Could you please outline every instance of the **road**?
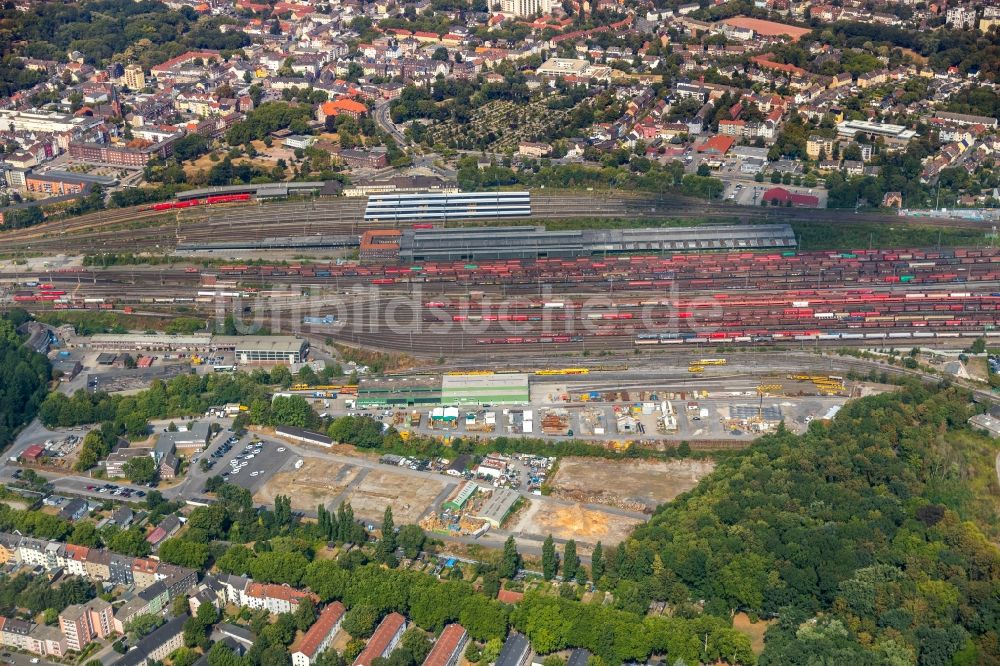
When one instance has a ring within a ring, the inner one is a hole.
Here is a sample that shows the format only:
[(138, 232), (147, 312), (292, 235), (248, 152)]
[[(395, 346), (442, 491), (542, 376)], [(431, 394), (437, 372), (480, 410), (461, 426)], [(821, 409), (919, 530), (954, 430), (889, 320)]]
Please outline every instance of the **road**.
[(389, 101), (382, 101), (376, 103), (374, 114), (374, 119), (379, 127), (391, 135), (396, 142), (400, 147), (404, 147), (409, 143), (404, 133), (392, 122), (389, 111), (390, 105)]

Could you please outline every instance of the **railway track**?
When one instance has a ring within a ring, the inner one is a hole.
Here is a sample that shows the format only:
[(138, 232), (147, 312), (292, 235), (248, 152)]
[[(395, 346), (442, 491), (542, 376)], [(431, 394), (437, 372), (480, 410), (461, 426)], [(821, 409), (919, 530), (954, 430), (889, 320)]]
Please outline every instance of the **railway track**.
[[(0, 233), (0, 242), (6, 250), (15, 252), (92, 253), (120, 251), (170, 251), (180, 243), (208, 242), (238, 234), (241, 239), (258, 242), (274, 236), (311, 236), (329, 234), (359, 234), (366, 228), (406, 227), (410, 224), (391, 221), (363, 222), (365, 200), (336, 198), (299, 202), (256, 203), (251, 205), (224, 204), (217, 209), (186, 209), (168, 212), (132, 208), (99, 212), (66, 220), (47, 222), (31, 228)], [(986, 229), (985, 224), (974, 221), (930, 218), (905, 218), (880, 214), (827, 209), (822, 211), (768, 207), (760, 208), (708, 203), (677, 196), (636, 195), (599, 193), (569, 193), (556, 195), (536, 192), (533, 196), (532, 217), (508, 222), (536, 223), (540, 221), (579, 218), (621, 217), (638, 219), (689, 218), (716, 220), (723, 222), (744, 221), (849, 224), (864, 222), (890, 223), (895, 226)]]

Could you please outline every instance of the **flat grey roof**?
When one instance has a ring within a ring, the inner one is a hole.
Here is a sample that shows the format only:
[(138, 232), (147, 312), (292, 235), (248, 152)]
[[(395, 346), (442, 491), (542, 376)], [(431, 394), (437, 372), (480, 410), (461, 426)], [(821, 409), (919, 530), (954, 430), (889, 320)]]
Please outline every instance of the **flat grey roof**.
[(690, 252), (720, 250), (791, 248), (797, 245), (795, 233), (788, 224), (761, 224), (757, 225), (708, 225), (693, 227), (551, 231), (539, 226), (487, 227), (443, 229), (404, 229), (400, 241), (400, 256), (405, 260), (465, 259), (470, 260), (502, 257), (573, 256), (644, 251)]
[(504, 488), (493, 488), (491, 497), (484, 503), (475, 517), (483, 519), (499, 525), (507, 515), (511, 508), (517, 500), (519, 495), (516, 491)]
[(231, 346), (238, 351), (243, 350), (276, 352), (283, 353), (293, 353), (301, 351), (307, 342), (291, 336), (215, 336), (212, 343), (218, 346)]
[(160, 344), (165, 345), (169, 344), (176, 345), (208, 345), (213, 337), (207, 334), (199, 335), (138, 334), (96, 334), (90, 337), (91, 344), (126, 344), (139, 345)]

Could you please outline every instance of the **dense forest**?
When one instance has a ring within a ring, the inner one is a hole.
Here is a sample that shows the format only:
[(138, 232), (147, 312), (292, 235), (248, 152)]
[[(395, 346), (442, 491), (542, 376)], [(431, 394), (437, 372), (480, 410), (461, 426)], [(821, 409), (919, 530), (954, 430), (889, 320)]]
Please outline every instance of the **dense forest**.
[(813, 41), (840, 47), (852, 47), (870, 51), (874, 47), (881, 45), (912, 50), (928, 59), (928, 63), (936, 70), (944, 70), (955, 65), (962, 73), (978, 72), (985, 81), (997, 81), (1000, 76), (1000, 34), (995, 31), (986, 34), (973, 30), (929, 30), (923, 32), (873, 23), (851, 22), (840, 22), (820, 27), (799, 42), (804, 44)]
[(970, 413), (967, 393), (951, 388), (935, 390), (910, 385), (896, 393), (867, 398), (848, 404), (831, 424), (814, 422), (803, 437), (782, 431), (762, 439), (746, 455), (726, 460), (693, 491), (666, 505), (618, 552), (606, 558), (613, 567), (603, 584), (664, 600), (684, 606), (692, 599), (703, 599), (705, 612), (723, 617), (740, 610), (777, 621), (769, 631), (762, 664), (999, 664), (1000, 595), (1000, 554), (979, 528), (997, 529), (997, 489), (992, 467), (995, 442), (985, 447), (990, 454), (978, 463), (989, 479), (986, 503), (971, 492), (970, 465), (962, 451), (985, 437), (969, 432), (964, 424)]
[(14, 311), (0, 319), (0, 449), (5, 448), (12, 440), (19, 427), (31, 420), (45, 397), (46, 388), (52, 372), (46, 357), (23, 346), (15, 327), (27, 319), (22, 311)]

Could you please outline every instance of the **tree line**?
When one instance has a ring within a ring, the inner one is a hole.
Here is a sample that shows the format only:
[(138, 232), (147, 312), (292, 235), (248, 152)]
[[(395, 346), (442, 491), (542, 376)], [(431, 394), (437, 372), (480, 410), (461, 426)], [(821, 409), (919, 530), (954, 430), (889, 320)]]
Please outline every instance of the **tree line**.
[(20, 428), (34, 417), (45, 397), (48, 384), (51, 377), (51, 367), (46, 357), (24, 346), (22, 338), (16, 331), (16, 327), (28, 320), (26, 314), (19, 310), (14, 310), (0, 319), (0, 450), (9, 445)]

